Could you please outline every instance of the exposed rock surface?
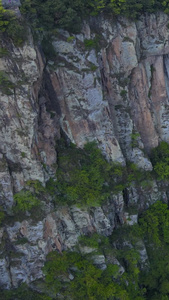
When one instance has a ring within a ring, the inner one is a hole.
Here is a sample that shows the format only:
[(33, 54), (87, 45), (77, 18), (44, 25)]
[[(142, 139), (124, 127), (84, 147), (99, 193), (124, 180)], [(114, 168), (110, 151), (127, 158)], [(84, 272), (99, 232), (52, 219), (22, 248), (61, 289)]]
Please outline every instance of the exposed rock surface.
[[(0, 92), (0, 121), (1, 125), (0, 136), (0, 204), (10, 215), (13, 202), (13, 193), (20, 191), (28, 180), (39, 180), (44, 186), (47, 179), (55, 173), (57, 160), (57, 154), (55, 148), (55, 142), (60, 136), (60, 128), (69, 139), (79, 147), (83, 147), (86, 142), (96, 140), (107, 158), (125, 164), (126, 160), (130, 160), (145, 170), (152, 170), (152, 165), (148, 158), (149, 151), (162, 140), (169, 141), (169, 41), (168, 16), (162, 13), (156, 15), (142, 16), (138, 22), (134, 23), (122, 18), (115, 22), (111, 19), (99, 18), (92, 18), (89, 23), (85, 23), (80, 34), (74, 35), (74, 39), (69, 39), (69, 33), (61, 30), (53, 43), (56, 53), (55, 59), (46, 64), (43, 54), (33, 46), (31, 38), (23, 48), (17, 48), (12, 45), (6, 45), (4, 40), (2, 45), (7, 47), (10, 54), (0, 59), (0, 71), (6, 73), (13, 84), (11, 93)], [(144, 209), (159, 199), (167, 200), (166, 188), (159, 186), (156, 182), (152, 182), (150, 186), (143, 187), (133, 186), (116, 195), (103, 206), (83, 210), (74, 206), (48, 210), (45, 217), (35, 223), (28, 215), (26, 220), (13, 222), (4, 226), (0, 231), (0, 285), (4, 288), (16, 287), (23, 281), (29, 283), (43, 277), (42, 268), (47, 254), (53, 250), (60, 251), (73, 248), (76, 244), (80, 235), (85, 234), (97, 233), (108, 236), (112, 233), (114, 228), (125, 223), (132, 225), (137, 222), (137, 213), (124, 213), (125, 207), (135, 206), (140, 209)], [(93, 254), (95, 264), (106, 269), (105, 257)], [(145, 247), (140, 242), (139, 246), (142, 263), (146, 262), (147, 258)], [(125, 270), (114, 257), (112, 263), (119, 265), (121, 274)], [(93, 46), (89, 47), (88, 40), (93, 40)], [(83, 251), (93, 252), (90, 248)]]
[[(133, 23), (122, 18), (114, 24), (113, 20), (106, 20), (102, 18), (91, 20), (90, 24), (85, 24), (80, 35), (75, 35), (73, 40), (69, 43), (69, 36), (68, 32), (61, 31), (58, 39), (53, 42), (57, 54), (58, 60), (54, 61), (50, 73), (51, 79), (61, 108), (61, 126), (71, 141), (82, 147), (89, 140), (97, 140), (107, 157), (123, 162), (126, 158), (136, 163), (142, 168), (151, 170), (152, 166), (142, 150), (148, 152), (151, 148), (157, 146), (160, 140), (169, 141), (168, 132), (168, 87), (168, 60), (169, 46), (168, 42), (169, 30), (167, 26), (169, 17), (161, 13), (141, 17), (137, 23)], [(93, 40), (93, 47), (88, 47), (87, 40)], [(137, 139), (133, 142), (135, 133), (139, 133)]]

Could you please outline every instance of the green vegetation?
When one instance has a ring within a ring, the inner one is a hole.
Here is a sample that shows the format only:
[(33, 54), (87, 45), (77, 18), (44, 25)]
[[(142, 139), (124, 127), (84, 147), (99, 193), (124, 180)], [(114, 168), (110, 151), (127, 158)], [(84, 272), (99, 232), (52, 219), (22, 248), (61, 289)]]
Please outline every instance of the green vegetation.
[(4, 94), (8, 95), (12, 95), (13, 93), (13, 91), (15, 87), (15, 85), (9, 80), (8, 76), (4, 71), (0, 71), (0, 89), (2, 92)]
[(76, 39), (75, 38), (74, 36), (70, 36), (67, 38), (67, 42), (71, 43), (72, 42)]
[(123, 38), (123, 42), (129, 42), (133, 43), (133, 41), (130, 37), (126, 36)]
[[(89, 0), (85, 1), (81, 0), (44, 0), (43, 2), (40, 0), (22, 0), (21, 12), (33, 30), (33, 32), (36, 36), (46, 38), (49, 34), (50, 36), (57, 34), (57, 28), (62, 28), (74, 33), (80, 32), (83, 18), (87, 18), (91, 15), (94, 16), (103, 12), (107, 14), (116, 16), (121, 15), (134, 19), (138, 18), (142, 13), (147, 12), (151, 13), (162, 9), (165, 13), (169, 13), (169, 0), (164, 1), (158, 0), (147, 0), (149, 1), (138, 0)], [(25, 40), (26, 36), (25, 32), (26, 30), (25, 23), (22, 19), (17, 17), (11, 10), (5, 10), (0, 1), (0, 29), (1, 33), (12, 39), (16, 46), (21, 46)], [(98, 42), (96, 41), (86, 40), (85, 45), (88, 48), (97, 46)], [(127, 37), (123, 38), (127, 41)]]
[(131, 145), (134, 149), (134, 147), (138, 147), (138, 139), (140, 136), (140, 134), (136, 132), (134, 132), (131, 134), (131, 138), (132, 142), (131, 140)]
[(4, 37), (12, 39), (12, 40), (16, 46), (22, 46), (24, 42), (26, 39), (27, 31), (23, 20), (22, 19), (17, 17), (14, 12), (10, 10), (6, 10), (3, 8), (1, 0), (0, 1), (0, 30), (1, 38)]
[(40, 205), (40, 201), (29, 191), (21, 190), (21, 191), (15, 194), (14, 197), (15, 204), (14, 208), (14, 212), (18, 213), (19, 212), (23, 212), (30, 211), (31, 209)]
[(97, 66), (91, 63), (90, 64), (90, 69), (93, 73), (94, 72), (99, 68)]
[[(108, 238), (103, 236), (96, 233), (93, 234), (88, 236), (84, 235), (79, 237), (79, 243), (80, 247), (82, 247), (86, 246), (94, 249), (94, 252), (96, 252), (100, 254), (105, 254), (111, 252), (112, 254), (112, 247), (109, 242), (109, 240)], [(91, 255), (93, 255), (92, 253)]]
[(167, 204), (163, 203), (159, 201), (154, 204), (144, 213), (140, 219), (140, 223), (142, 230), (149, 242), (153, 242), (157, 247), (162, 245), (161, 244), (164, 242), (169, 245), (169, 212)]
[(22, 245), (27, 243), (28, 241), (28, 239), (24, 237), (19, 239), (14, 243), (17, 245)]
[(13, 290), (9, 290), (1, 291), (0, 289), (0, 299), (3, 300), (38, 300), (52, 300), (52, 298), (46, 295), (38, 293), (38, 292), (32, 290), (24, 283), (25, 284), (20, 284), (22, 285), (18, 288)]
[(84, 42), (85, 48), (91, 50), (89, 49), (95, 48), (93, 49), (98, 49), (99, 45), (99, 37), (96, 37), (92, 39), (85, 39)]
[[(158, 201), (140, 216), (139, 221), (139, 225), (129, 226), (125, 226), (116, 230), (110, 238), (103, 237), (97, 234), (89, 236), (84, 236), (80, 237), (79, 242), (81, 246), (86, 246), (96, 248), (99, 254), (105, 254), (107, 267), (104, 271), (100, 269), (93, 263), (93, 255), (98, 255), (95, 251), (89, 254), (81, 254), (77, 251), (59, 253), (55, 252), (51, 252), (48, 256), (43, 270), (46, 276), (45, 281), (48, 288), (51, 292), (57, 296), (53, 299), (58, 299), (58, 295), (62, 295), (64, 300), (71, 299), (84, 299), (119, 300), (146, 300), (168, 299), (169, 295), (169, 286), (168, 282), (169, 270), (169, 211), (167, 205)], [(145, 263), (144, 268), (140, 268), (141, 261), (140, 258), (140, 252), (143, 246), (143, 241), (147, 250), (149, 261)], [(115, 256), (124, 268), (125, 272), (120, 275), (118, 265), (114, 265), (111, 260)], [(119, 246), (114, 248), (115, 244)]]
[(9, 53), (7, 49), (5, 48), (0, 48), (0, 58), (7, 56), (8, 56)]
[(134, 183), (137, 185), (142, 185), (146, 188), (145, 182), (150, 183), (152, 179), (150, 173), (140, 169), (133, 163), (128, 163), (126, 168), (117, 163), (109, 162), (106, 159), (98, 148), (96, 142), (87, 143), (84, 147), (84, 149), (79, 149), (72, 145), (71, 144), (68, 148), (63, 140), (57, 147), (58, 159), (58, 167), (55, 179), (50, 179), (47, 183), (46, 188), (46, 192), (52, 195), (55, 203), (62, 205), (70, 205), (75, 204), (79, 206), (85, 206), (89, 207), (94, 206), (98, 206), (108, 199), (111, 198), (112, 194), (116, 194), (122, 191), (127, 187)]
[(23, 158), (27, 157), (26, 156), (26, 153), (25, 152), (21, 152), (22, 159)]
[(84, 1), (78, 0), (59, 0), (55, 1), (51, 0), (44, 1), (36, 0), (30, 1), (32, 0), (24, 0), (20, 2), (22, 2), (21, 11), (23, 15), (25, 15), (32, 25), (34, 29), (40, 32), (44, 30), (50, 32), (54, 34), (56, 33), (56, 28), (63, 28), (70, 31), (74, 32), (78, 32), (81, 27), (82, 18), (86, 9), (86, 5)]
[(167, 204), (165, 204), (158, 202), (153, 205), (141, 216), (140, 221), (140, 225), (146, 246), (150, 263), (150, 267), (149, 270), (145, 270), (141, 275), (142, 283), (146, 289), (147, 300), (148, 299), (152, 300), (157, 299), (168, 299), (169, 295), (169, 283), (168, 279), (169, 275), (169, 212)]
[(2, 207), (0, 205), (0, 226), (1, 224), (5, 218), (5, 214)]
[(9, 23), (9, 22), (6, 17), (6, 10), (3, 8), (1, 0), (0, 1), (0, 32), (5, 32), (6, 29)]
[(49, 36), (49, 35), (45, 35), (47, 36), (44, 36), (42, 41), (41, 44), (41, 45), (43, 49), (43, 51), (47, 59), (50, 60), (55, 59), (57, 56), (56, 52), (52, 43), (52, 37)]
[(126, 98), (125, 97), (127, 93), (127, 91), (126, 90), (122, 90), (120, 93), (120, 96), (121, 94), (122, 98)]
[[(76, 300), (80, 298), (83, 299), (95, 300), (100, 299), (104, 300), (109, 299), (114, 299), (114, 296), (121, 297), (118, 299), (122, 299), (122, 295), (126, 294), (124, 290), (116, 283), (111, 280), (111, 279), (117, 272), (118, 267), (110, 266), (104, 271), (97, 268), (91, 261), (87, 259), (77, 252), (63, 252), (62, 255), (55, 252), (51, 252), (48, 256), (47, 261), (43, 270), (46, 276), (46, 282), (48, 287), (55, 293), (64, 295), (64, 299), (72, 299)], [(73, 275), (73, 280), (69, 279), (70, 274)]]
[(46, 188), (49, 193), (54, 195), (56, 203), (65, 204), (74, 204), (82, 206), (98, 206), (110, 196), (111, 192), (117, 193), (118, 191), (123, 189), (123, 167), (119, 164), (108, 163), (97, 146), (94, 142), (85, 144), (84, 149), (79, 149), (73, 146), (67, 148), (63, 145), (59, 145), (57, 149), (58, 153), (58, 169), (56, 175), (57, 180), (50, 179), (47, 184)]
[(166, 13), (169, 13), (169, 0), (164, 1), (158, 0), (150, 0), (146, 1), (140, 0), (88, 0), (85, 1), (81, 0), (59, 0), (55, 1), (51, 0), (46, 0), (42, 2), (41, 0), (22, 0), (22, 4), (21, 11), (25, 15), (32, 25), (34, 29), (38, 30), (39, 32), (45, 30), (55, 33), (57, 28), (63, 28), (69, 31), (74, 32), (79, 32), (81, 28), (82, 19), (87, 17), (91, 15), (96, 15), (102, 12), (109, 14), (118, 15), (123, 15), (129, 18), (136, 19), (141, 13), (148, 12), (150, 13), (155, 12), (158, 10), (162, 10)]
[(163, 141), (163, 142), (160, 143), (159, 146), (158, 146), (152, 150), (151, 155), (151, 160), (155, 171), (159, 178), (160, 179), (164, 180), (165, 179), (169, 179), (169, 145), (168, 143)]

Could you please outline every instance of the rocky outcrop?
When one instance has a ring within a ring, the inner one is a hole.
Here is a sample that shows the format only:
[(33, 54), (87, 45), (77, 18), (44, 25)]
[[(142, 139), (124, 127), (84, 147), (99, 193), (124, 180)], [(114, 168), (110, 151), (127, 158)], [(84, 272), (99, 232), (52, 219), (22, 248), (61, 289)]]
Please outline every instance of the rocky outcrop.
[(169, 30), (167, 26), (169, 17), (161, 13), (142, 16), (138, 22), (133, 23), (121, 17), (117, 23), (100, 17), (90, 20), (89, 24), (84, 24), (81, 34), (70, 36), (67, 32), (61, 31), (59, 36), (53, 43), (58, 58), (48, 62), (48, 68), (52, 82), (61, 111), (60, 125), (71, 141), (82, 147), (87, 141), (96, 140), (107, 157), (123, 163), (127, 159), (132, 161), (142, 168), (151, 170), (152, 166), (143, 152), (149, 153), (150, 149), (158, 145), (160, 140), (168, 141), (168, 93), (168, 59), (169, 47), (168, 42)]
[(147, 156), (151, 148), (157, 146), (160, 140), (168, 141), (168, 124), (168, 55), (169, 49), (168, 40), (169, 30), (167, 26), (168, 16), (162, 13), (149, 16), (142, 16), (138, 22), (133, 23), (121, 17), (117, 22), (103, 17), (93, 18), (88, 22), (84, 24), (82, 33), (71, 36), (61, 29), (57, 39), (53, 43), (57, 56), (46, 64), (42, 52), (34, 48), (30, 37), (24, 47), (18, 49), (2, 40), (2, 46), (8, 50), (8, 54), (1, 58), (0, 66), (1, 74), (7, 76), (12, 85), (7, 94), (1, 89), (1, 115), (0, 151), (6, 164), (6, 174), (3, 170), (4, 183), (9, 176), (7, 185), (5, 184), (3, 190), (7, 189), (10, 195), (8, 204), (4, 199), (0, 203), (6, 202), (6, 207), (12, 207), (12, 193), (20, 190), (28, 180), (38, 180), (44, 184), (47, 179), (54, 174), (56, 169), (57, 155), (55, 148), (56, 139), (60, 138), (60, 127), (72, 142), (81, 148), (88, 141), (96, 140), (99, 146), (108, 158), (125, 164), (125, 160), (130, 160), (146, 170), (151, 170), (152, 166)]
[[(107, 19), (103, 16), (92, 18), (84, 25), (81, 34), (71, 35), (61, 29), (52, 43), (57, 56), (46, 62), (40, 47), (35, 49), (31, 36), (22, 48), (17, 48), (3, 40), (2, 47), (8, 50), (6, 55), (0, 59), (0, 79), (6, 78), (7, 86), (5, 91), (0, 81), (0, 118), (1, 122), (0, 141), (0, 204), (8, 214), (12, 215), (11, 210), (13, 203), (13, 194), (21, 190), (27, 181), (39, 181), (45, 186), (46, 181), (55, 174), (57, 166), (57, 155), (55, 147), (56, 140), (60, 138), (60, 130), (72, 142), (82, 148), (86, 142), (95, 140), (107, 158), (125, 164), (128, 160), (133, 162), (146, 171), (152, 170), (152, 165), (148, 157), (150, 150), (162, 140), (169, 141), (169, 41), (168, 17), (162, 13), (143, 16), (135, 23), (122, 18), (117, 20)], [(115, 228), (125, 223), (131, 226), (137, 222), (138, 212), (130, 212), (130, 207), (142, 210), (159, 199), (167, 200), (166, 186), (161, 186), (153, 180), (149, 185), (141, 186), (132, 185), (121, 193), (114, 195), (101, 207), (86, 209), (81, 209), (75, 206), (54, 208), (51, 203), (43, 207), (43, 215), (39, 221), (33, 220), (31, 215), (27, 214), (25, 220), (9, 222), (0, 230), (0, 238), (1, 242), (0, 251), (0, 283), (3, 288), (17, 287), (21, 282), (31, 283), (38, 279), (43, 278), (42, 268), (47, 254), (52, 250), (61, 251), (74, 248), (80, 235), (89, 235), (95, 232), (109, 237)], [(93, 262), (102, 269), (106, 268), (106, 261), (104, 255), (96, 255), (91, 247), (80, 250), (93, 252)], [(140, 240), (138, 246), (143, 265), (147, 260), (147, 254), (144, 246)], [(113, 263), (119, 265), (122, 274), (124, 270), (115, 257), (110, 257)]]
[[(1, 126), (0, 139), (1, 143), (0, 150), (7, 161), (14, 183), (16, 190), (20, 188), (19, 186), (23, 186), (25, 181), (32, 179), (37, 179), (42, 182), (44, 182), (44, 173), (38, 157), (33, 151), (33, 144), (35, 143), (36, 135), (36, 125), (38, 117), (38, 104), (36, 96), (37, 85), (40, 85), (40, 77), (41, 75), (38, 66), (36, 51), (30, 43), (25, 45), (22, 49), (13, 47), (9, 55), (1, 59), (0, 69), (9, 79), (14, 84), (7, 94), (2, 90), (1, 95), (1, 111), (0, 109)], [(43, 71), (42, 66), (40, 71)]]
[(30, 36), (26, 44), (21, 48), (17, 48), (3, 40), (1, 43), (6, 54), (0, 58), (0, 67), (1, 87), (0, 96), (1, 100), (0, 115), (1, 124), (0, 139), (0, 157), (1, 161), (0, 180), (2, 187), (0, 205), (9, 211), (13, 203), (13, 192), (19, 192), (28, 180), (37, 180), (44, 184), (49, 177), (55, 172), (56, 166), (56, 152), (54, 148), (56, 136), (59, 137), (58, 119), (55, 117), (51, 118), (50, 113), (46, 111), (45, 102), (48, 101), (44, 97), (38, 98), (42, 85), (43, 72), (45, 64), (44, 58), (37, 48), (33, 47), (33, 42)]
[[(38, 221), (34, 220), (31, 216), (25, 216), (26, 219), (22, 221), (17, 221), (5, 225), (3, 230), (0, 233), (1, 244), (0, 251), (3, 266), (0, 270), (2, 274), (2, 279), (0, 283), (3, 288), (17, 287), (22, 282), (29, 284), (33, 284), (35, 280), (43, 278), (42, 268), (44, 264), (47, 254), (51, 251), (57, 251), (60, 253), (65, 250), (75, 249), (75, 247), (79, 242), (79, 236), (84, 235), (90, 236), (95, 233), (105, 236), (110, 236), (114, 229), (124, 224), (132, 225), (137, 223), (138, 216), (138, 212), (131, 211), (125, 212), (124, 208), (126, 199), (120, 192), (118, 195), (114, 195), (110, 201), (106, 203), (101, 207), (86, 209), (80, 209), (75, 206), (69, 207), (60, 207), (54, 209)], [(135, 204), (135, 207), (145, 209), (150, 204), (162, 197), (162, 194), (158, 193), (155, 186), (151, 192), (144, 191), (144, 195), (140, 193), (140, 198), (137, 190), (133, 187), (129, 192), (129, 197), (131, 205)], [(98, 250), (91, 247), (78, 246), (82, 254), (91, 253), (93, 258), (93, 262), (102, 269), (106, 268), (105, 258), (104, 255), (99, 255), (94, 252)], [(141, 263), (143, 267), (147, 262), (147, 252), (141, 240), (138, 240), (138, 250), (140, 251)], [(124, 268), (119, 263), (114, 256), (106, 257), (106, 260), (118, 265), (120, 274), (124, 272)], [(149, 196), (154, 193), (154, 198)], [(137, 199), (133, 197), (137, 193)], [(10, 280), (6, 280), (9, 276)]]
[[(67, 249), (72, 249), (77, 243), (80, 235), (84, 234), (88, 235), (96, 232), (102, 235), (108, 236), (112, 233), (116, 223), (117, 217), (123, 222), (123, 198), (120, 193), (118, 196), (114, 197), (108, 205), (104, 207), (92, 208), (89, 211), (75, 207), (62, 207), (53, 212), (48, 214), (45, 218), (40, 221), (36, 222), (29, 217), (25, 220), (16, 222), (12, 225), (6, 225), (1, 234), (1, 242), (2, 248), (0, 249), (1, 257), (3, 257), (2, 262), (3, 267), (0, 271), (3, 275), (0, 283), (3, 288), (16, 287), (22, 282), (30, 283), (39, 278), (43, 278), (42, 268), (44, 264), (46, 256), (50, 251), (55, 250), (61, 252)], [(96, 256), (94, 259), (98, 265), (101, 258)], [(10, 281), (5, 279), (10, 276)]]

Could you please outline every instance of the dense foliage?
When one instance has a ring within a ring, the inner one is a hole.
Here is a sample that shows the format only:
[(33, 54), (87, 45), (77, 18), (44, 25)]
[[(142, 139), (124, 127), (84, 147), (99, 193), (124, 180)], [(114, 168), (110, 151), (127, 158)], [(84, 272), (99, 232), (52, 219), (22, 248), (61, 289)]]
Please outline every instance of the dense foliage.
[(67, 204), (69, 205), (74, 204), (82, 206), (96, 206), (100, 205), (114, 194), (122, 191), (134, 181), (135, 181), (135, 185), (139, 181), (139, 185), (144, 184), (146, 179), (151, 179), (149, 173), (138, 169), (136, 165), (130, 163), (126, 168), (117, 163), (116, 164), (111, 161), (108, 162), (95, 142), (87, 143), (83, 149), (76, 148), (75, 145), (71, 145), (67, 148), (63, 140), (63, 142), (59, 144), (57, 148), (58, 158), (58, 167), (56, 175), (56, 180), (50, 179), (47, 183), (46, 189), (55, 199), (55, 204)]
[(14, 91), (15, 86), (9, 79), (7, 74), (3, 71), (0, 71), (0, 89), (2, 92), (3, 93), (7, 95), (9, 95), (13, 94), (13, 89)]
[[(112, 280), (113, 277), (117, 279), (118, 270), (118, 266), (110, 264), (105, 270), (101, 270), (92, 263), (92, 259), (90, 257), (86, 257), (77, 252), (63, 252), (62, 255), (55, 252), (53, 252), (48, 255), (48, 259), (46, 263), (44, 268), (44, 272), (46, 275), (46, 279), (47, 287), (55, 293), (64, 295), (64, 299), (72, 299), (76, 300), (80, 298), (83, 299), (95, 300), (99, 299), (103, 300), (112, 299), (116, 299), (113, 297), (117, 297), (117, 299), (123, 299), (130, 300), (125, 289), (116, 282)], [(71, 273), (73, 280), (69, 280)]]
[(1, 0), (0, 1), (0, 30), (1, 38), (4, 37), (12, 39), (12, 40), (16, 46), (22, 46), (23, 43), (26, 39), (27, 31), (23, 20), (22, 19), (17, 17), (15, 13), (11, 10), (6, 10), (3, 8)]
[(29, 191), (21, 190), (21, 191), (15, 194), (14, 197), (15, 204), (14, 209), (15, 213), (20, 212), (20, 211), (23, 212), (30, 211), (31, 209), (40, 205), (40, 202), (35, 195), (34, 195)]
[(169, 145), (168, 143), (163, 141), (163, 142), (160, 143), (159, 146), (158, 146), (152, 150), (151, 155), (151, 159), (154, 169), (154, 170), (159, 177), (159, 179), (169, 179)]
[[(108, 180), (108, 173), (110, 173), (111, 166), (106, 160), (101, 153), (101, 152), (97, 147), (95, 143), (87, 143), (83, 150), (77, 148), (72, 145), (70, 147), (66, 148), (64, 144), (60, 144), (58, 148), (58, 168), (56, 176), (57, 180), (55, 181), (51, 179), (47, 184), (47, 188), (49, 192), (56, 195), (56, 202), (71, 204), (78, 204), (90, 206), (96, 206), (106, 199), (110, 193), (110, 190), (105, 182)], [(121, 166), (117, 166), (116, 170), (118, 169), (120, 178), (122, 174)]]
[(155, 300), (165, 300), (169, 299), (169, 212), (167, 204), (165, 204), (158, 202), (153, 205), (144, 213), (140, 219), (140, 224), (145, 242), (149, 259), (149, 269), (145, 270), (141, 275), (141, 281), (146, 289), (146, 299)]
[(18, 289), (2, 291), (0, 289), (0, 299), (3, 300), (38, 300), (52, 300), (52, 298), (46, 295), (38, 293), (39, 292), (34, 291), (29, 288), (28, 288), (26, 284), (21, 284), (21, 285)]
[(69, 31), (79, 32), (81, 28), (82, 19), (90, 16), (91, 15), (96, 15), (103, 12), (116, 16), (117, 15), (123, 15), (129, 18), (136, 19), (141, 13), (148, 12), (154, 12), (158, 10), (162, 10), (167, 13), (169, 13), (169, 0), (164, 1), (162, 0), (96, 0), (56, 0), (43, 0), (45, 1), (37, 0), (22, 0), (22, 5), (21, 9), (22, 13), (26, 15), (28, 20), (30, 21), (34, 28), (38, 29), (39, 31), (46, 30), (56, 32), (56, 28), (63, 28)]
[[(97, 299), (106, 300), (141, 300), (145, 299), (150, 300), (169, 300), (169, 211), (167, 205), (159, 201), (150, 207), (140, 218), (139, 225), (129, 226), (125, 226), (115, 231), (109, 239), (95, 234), (92, 236), (82, 236), (79, 242), (80, 247), (87, 246), (97, 250), (89, 254), (81, 254), (78, 250), (71, 252), (64, 252), (61, 254), (54, 252), (49, 254), (44, 268), (44, 272), (46, 276), (46, 284), (48, 289), (53, 292), (57, 299), (58, 295), (63, 295), (65, 299), (89, 299), (93, 300)], [(93, 263), (93, 257), (98, 254), (105, 254), (107, 267), (104, 271), (100, 269)], [(140, 252), (141, 248), (139, 247), (141, 239), (145, 243), (148, 254), (149, 261), (141, 268)], [(112, 264), (110, 258), (116, 256), (126, 271), (120, 276), (118, 265)]]
[[(95, 234), (88, 236), (81, 236), (78, 244), (73, 251), (65, 251), (61, 253), (56, 252), (52, 252), (47, 256), (47, 260), (43, 269), (45, 276), (45, 280), (43, 284), (43, 289), (46, 294), (40, 294), (27, 288), (25, 284), (16, 289), (9, 291), (0, 291), (0, 298), (3, 300), (17, 300), (21, 299), (38, 300), (56, 300), (54, 299), (73, 300), (85, 299), (94, 300), (169, 300), (169, 212), (167, 204), (158, 201), (143, 213), (139, 218), (139, 225), (130, 226), (126, 225), (120, 228), (115, 230), (110, 238)], [(100, 269), (95, 262), (96, 255), (105, 255), (107, 268)], [(143, 241), (146, 248), (148, 256), (148, 260), (143, 262), (140, 257), (143, 250)], [(113, 257), (116, 257), (125, 270), (122, 274), (120, 271), (119, 266)], [(93, 249), (92, 252), (85, 254), (82, 247), (88, 247)]]

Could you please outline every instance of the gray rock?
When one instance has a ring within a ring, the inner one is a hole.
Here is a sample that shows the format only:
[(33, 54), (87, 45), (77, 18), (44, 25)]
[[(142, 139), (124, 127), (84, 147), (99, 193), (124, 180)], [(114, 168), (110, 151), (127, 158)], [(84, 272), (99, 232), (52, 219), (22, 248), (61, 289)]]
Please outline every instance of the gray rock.
[(0, 284), (1, 288), (8, 289), (11, 287), (11, 280), (10, 276), (9, 267), (7, 260), (4, 258), (2, 259), (0, 259)]
[(103, 270), (105, 270), (107, 267), (105, 261), (105, 256), (103, 255), (96, 255), (92, 256), (93, 263), (98, 267)]

